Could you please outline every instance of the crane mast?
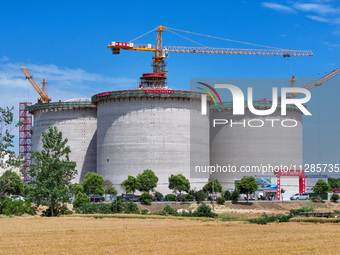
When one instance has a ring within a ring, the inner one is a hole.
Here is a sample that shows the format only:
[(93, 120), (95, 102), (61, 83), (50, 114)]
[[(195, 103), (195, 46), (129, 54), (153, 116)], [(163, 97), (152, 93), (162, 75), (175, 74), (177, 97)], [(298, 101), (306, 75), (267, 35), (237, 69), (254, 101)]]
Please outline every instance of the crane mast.
[(45, 79), (43, 79), (42, 84), (42, 89), (37, 85), (32, 76), (28, 71), (24, 65), (21, 68), (22, 72), (24, 73), (26, 77), (35, 89), (39, 94), (41, 97), (41, 102), (44, 103), (48, 103), (52, 100), (47, 96), (46, 91), (46, 83), (47, 83)]

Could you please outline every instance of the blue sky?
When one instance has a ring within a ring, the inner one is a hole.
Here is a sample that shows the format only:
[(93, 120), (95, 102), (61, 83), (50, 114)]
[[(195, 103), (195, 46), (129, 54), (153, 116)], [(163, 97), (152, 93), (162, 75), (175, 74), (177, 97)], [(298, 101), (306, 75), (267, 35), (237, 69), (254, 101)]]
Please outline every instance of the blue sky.
[[(129, 41), (160, 25), (224, 38), (287, 49), (304, 49), (313, 51), (314, 57), (297, 57), (222, 55), (171, 53), (168, 59), (169, 80), (171, 89), (190, 89), (190, 78), (197, 77), (280, 77), (301, 76), (329, 71), (340, 67), (340, 1), (323, 0), (273, 1), (215, 1), (211, 3), (204, 1), (173, 1), (169, 2), (153, 1), (25, 1), (1, 1), (0, 31), (0, 81), (1, 97), (0, 106), (13, 105), (17, 108), (19, 101), (31, 101), (36, 102), (37, 94), (21, 73), (20, 68), (23, 63), (36, 77), (36, 81), (40, 83), (40, 78), (46, 78), (48, 94), (55, 101), (81, 97), (89, 97), (96, 93), (113, 90), (132, 89), (137, 86), (137, 80), (142, 74), (152, 70), (150, 66), (152, 54), (145, 52), (121, 51), (121, 55), (112, 55), (106, 44), (111, 41)], [(337, 104), (340, 89), (338, 81), (312, 90), (312, 99), (308, 106), (316, 112), (309, 119), (305, 118), (305, 161), (317, 163), (340, 163), (339, 148), (340, 137), (339, 132), (340, 119)], [(192, 35), (187, 36), (191, 39), (211, 47), (254, 48), (244, 44), (234, 43)], [(197, 46), (192, 43), (168, 32), (164, 32), (163, 45), (180, 46)], [(156, 33), (153, 32), (135, 42), (140, 43), (148, 43), (155, 44)], [(287, 78), (287, 83), (279, 86), (290, 86)], [(316, 154), (319, 158), (320, 162), (315, 162)], [(317, 79), (322, 75), (309, 77)]]

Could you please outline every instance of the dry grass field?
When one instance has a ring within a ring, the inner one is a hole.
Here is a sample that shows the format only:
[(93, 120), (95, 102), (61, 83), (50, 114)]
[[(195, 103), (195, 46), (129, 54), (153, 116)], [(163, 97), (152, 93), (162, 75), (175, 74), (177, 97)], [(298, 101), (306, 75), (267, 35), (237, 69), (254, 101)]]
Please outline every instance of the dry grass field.
[(340, 246), (340, 224), (288, 223), (275, 223), (264, 225), (247, 224), (242, 222), (201, 221), (166, 219), (125, 219), (105, 218), (99, 219), (75, 217), (45, 218), (41, 217), (17, 217), (13, 218), (0, 218), (0, 254), (144, 254), (286, 254), (335, 254), (339, 252)]

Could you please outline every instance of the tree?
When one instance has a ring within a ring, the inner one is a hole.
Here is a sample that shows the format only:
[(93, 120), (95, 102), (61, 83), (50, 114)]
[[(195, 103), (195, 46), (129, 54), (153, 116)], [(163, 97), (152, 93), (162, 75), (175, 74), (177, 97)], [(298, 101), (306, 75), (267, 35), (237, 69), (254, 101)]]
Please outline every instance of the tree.
[(208, 192), (210, 194), (218, 192), (222, 192), (222, 187), (218, 180), (216, 179), (213, 181), (214, 185), (214, 191), (212, 188), (212, 182), (210, 181), (203, 187), (203, 191), (207, 193)]
[(9, 170), (8, 170), (4, 172), (2, 176), (0, 176), (0, 196), (12, 194), (13, 195), (20, 195), (23, 193), (24, 189), (24, 183), (18, 174)]
[(103, 177), (93, 172), (90, 172), (85, 175), (85, 178), (82, 184), (84, 188), (84, 192), (88, 195), (93, 194), (97, 194), (102, 195), (104, 194), (104, 190), (102, 186), (102, 185), (104, 182), (104, 181)]
[(316, 182), (315, 186), (311, 189), (316, 193), (326, 193), (330, 191), (331, 189), (328, 183), (322, 179), (320, 179)]
[(74, 201), (73, 202), (73, 207), (76, 208), (77, 208), (83, 205), (84, 204), (90, 203), (90, 197), (88, 197), (85, 193), (79, 192), (76, 196)]
[(283, 194), (284, 194), (286, 190), (283, 188), (281, 188), (281, 192), (282, 200), (283, 202)]
[(103, 181), (102, 187), (104, 191), (105, 197), (105, 202), (106, 200), (106, 196), (107, 194), (112, 195), (117, 195), (117, 191), (113, 185), (113, 183), (109, 180), (104, 180), (104, 183)]
[(330, 186), (332, 189), (336, 189), (340, 188), (340, 178), (336, 179), (337, 178), (328, 177), (328, 182)]
[(195, 195), (195, 199), (197, 203), (200, 203), (205, 200), (206, 195), (205, 194), (203, 191), (204, 190), (200, 190), (196, 192), (195, 191), (194, 197)]
[(138, 191), (138, 184), (137, 180), (134, 176), (130, 176), (130, 174), (127, 179), (123, 181), (122, 186), (123, 186), (127, 193), (131, 193), (132, 191), (133, 195), (137, 189)]
[(169, 186), (168, 184), (169, 189), (173, 190), (173, 194), (174, 192), (176, 196), (178, 191), (181, 195), (182, 190), (183, 191), (189, 192), (190, 188), (190, 183), (188, 179), (184, 176), (181, 174), (177, 174), (179, 175), (172, 175), (168, 178), (169, 182)]
[(74, 183), (76, 184), (71, 185), (71, 186), (70, 190), (73, 195), (76, 196), (79, 192), (82, 193), (84, 192), (84, 188), (82, 184)]
[(146, 170), (144, 170), (143, 173), (137, 175), (138, 190), (142, 192), (146, 192), (149, 193), (150, 191), (154, 191), (154, 190), (157, 186), (158, 178), (152, 170), (148, 169)]
[(228, 190), (226, 190), (223, 195), (223, 196), (225, 199), (227, 201), (231, 200), (231, 192)]
[(248, 195), (247, 196), (247, 204), (249, 200), (249, 194), (250, 194), (254, 193), (257, 189), (258, 188), (256, 180), (253, 176), (244, 176), (237, 184), (237, 189), (238, 189), (240, 193)]
[(239, 192), (236, 188), (231, 194), (232, 203), (235, 204), (239, 203), (238, 202), (240, 193)]
[(337, 194), (332, 194), (332, 195), (330, 199), (332, 202), (336, 203), (337, 201), (338, 199), (339, 201), (339, 195)]
[(67, 138), (63, 139), (62, 132), (59, 132), (56, 127), (49, 127), (48, 132), (42, 132), (42, 138), (43, 148), (41, 152), (37, 151), (32, 151), (32, 158), (35, 162), (30, 165), (29, 173), (32, 178), (30, 184), (31, 188), (29, 194), (29, 196), (37, 206), (42, 205), (48, 206), (47, 212), (50, 212), (50, 216), (54, 216), (58, 215), (61, 204), (68, 203), (70, 198), (71, 181), (77, 173), (75, 169), (76, 163), (69, 160), (69, 155), (71, 152), (70, 147), (65, 145), (69, 142)]
[[(12, 149), (14, 147), (13, 143), (14, 135), (12, 135), (12, 130), (21, 124), (20, 122), (15, 125), (13, 125), (14, 114), (13, 113), (14, 107), (9, 108), (9, 107), (4, 108), (0, 107), (0, 167), (5, 169), (12, 170), (16, 167), (20, 167), (24, 162), (23, 157), (16, 156)], [(9, 158), (5, 160), (5, 156)]]
[(113, 186), (106, 189), (106, 194), (113, 195), (117, 195), (117, 191), (115, 187)]

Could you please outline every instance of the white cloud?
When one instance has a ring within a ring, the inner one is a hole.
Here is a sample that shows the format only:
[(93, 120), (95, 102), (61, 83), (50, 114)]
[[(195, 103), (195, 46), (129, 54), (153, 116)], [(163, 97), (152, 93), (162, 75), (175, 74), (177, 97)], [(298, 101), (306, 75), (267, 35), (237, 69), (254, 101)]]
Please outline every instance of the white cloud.
[(1, 58), (0, 59), (1, 63), (3, 61), (9, 61), (9, 58), (6, 56), (4, 56)]
[(321, 15), (334, 14), (339, 13), (339, 9), (333, 7), (327, 4), (323, 4), (305, 3), (298, 3), (293, 5), (294, 8), (303, 12), (313, 12), (319, 15)]
[(310, 15), (306, 15), (307, 18), (320, 22), (327, 23), (329, 23), (329, 20), (326, 18), (325, 18), (318, 16)]
[(288, 5), (283, 5), (272, 2), (262, 2), (262, 6), (266, 7), (279, 12), (292, 13), (305, 13), (306, 17), (307, 18), (317, 22), (326, 23), (330, 25), (336, 26), (336, 30), (332, 33), (337, 34), (340, 29), (340, 6), (336, 6), (335, 3), (340, 4), (331, 0), (302, 0), (300, 1), (288, 1)]
[[(65, 67), (61, 67), (51, 64), (44, 65), (28, 64), (26, 66), (28, 70), (33, 76), (37, 84), (40, 86), (40, 82), (43, 77), (48, 81), (47, 87), (49, 91), (62, 89), (62, 90), (74, 93), (87, 95), (88, 97), (95, 93), (99, 93), (101, 90), (107, 90), (109, 85), (109, 90), (129, 88), (134, 88), (137, 80), (124, 77), (110, 77), (95, 73), (91, 73), (79, 68), (73, 69)], [(32, 87), (30, 83), (26, 80), (24, 75), (20, 69), (23, 63), (16, 63), (6, 62), (4, 63), (0, 63), (0, 88), (4, 94), (8, 91), (15, 90), (20, 94), (22, 90), (27, 90), (27, 86)], [(49, 93), (54, 98), (58, 99), (54, 94)], [(68, 94), (63, 93), (63, 98)]]
[(287, 13), (296, 13), (296, 11), (292, 8), (288, 6), (282, 5), (277, 3), (269, 2), (264, 2), (263, 1), (262, 6), (276, 11)]

